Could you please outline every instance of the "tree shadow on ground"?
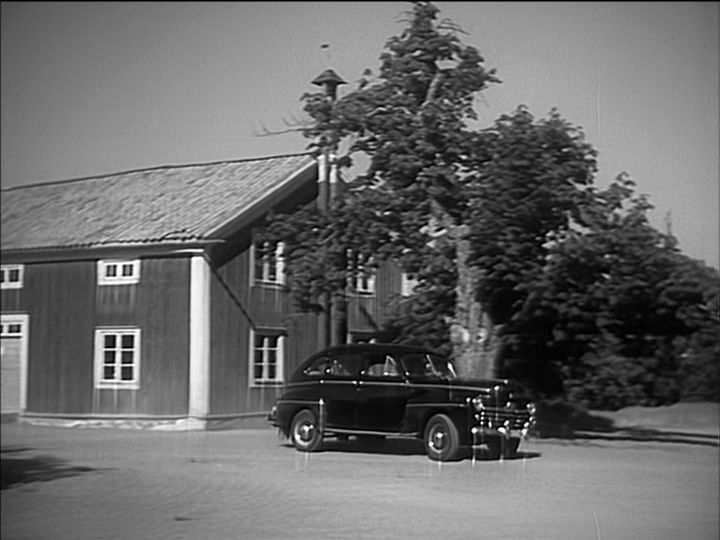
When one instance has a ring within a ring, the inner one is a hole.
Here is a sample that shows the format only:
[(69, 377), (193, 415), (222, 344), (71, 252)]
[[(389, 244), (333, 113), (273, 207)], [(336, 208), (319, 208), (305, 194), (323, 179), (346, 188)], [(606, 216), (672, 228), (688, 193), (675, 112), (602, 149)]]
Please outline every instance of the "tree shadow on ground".
[(629, 426), (617, 426), (613, 420), (565, 403), (560, 404), (544, 405), (539, 408), (533, 434), (535, 438), (585, 439), (676, 443), (720, 447), (720, 441), (717, 435), (684, 431), (677, 431)]
[(15, 486), (37, 482), (45, 482), (75, 476), (96, 470), (88, 467), (72, 466), (63, 460), (52, 456), (42, 455), (25, 456), (21, 454), (30, 450), (26, 448), (7, 448), (3, 447), (0, 455), (1, 474), (0, 489), (4, 490)]

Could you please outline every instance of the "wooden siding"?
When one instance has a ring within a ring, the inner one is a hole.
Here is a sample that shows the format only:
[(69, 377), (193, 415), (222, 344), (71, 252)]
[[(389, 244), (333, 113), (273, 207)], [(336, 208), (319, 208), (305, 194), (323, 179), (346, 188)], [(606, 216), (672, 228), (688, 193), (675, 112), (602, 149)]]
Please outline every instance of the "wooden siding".
[(25, 279), (22, 291), (22, 303), (29, 315), (29, 332), (27, 407), (27, 412), (68, 413), (86, 413), (92, 410), (94, 328), (94, 286), (96, 279), (96, 267), (93, 261), (50, 264), (46, 263), (29, 264), (25, 266)]
[(215, 272), (212, 281), (211, 322), (211, 415), (227, 415), (267, 411), (282, 390), (281, 386), (263, 387), (251, 387), (249, 383), (250, 348), (250, 334), (253, 327), (262, 330), (280, 330), (287, 335), (284, 368), (285, 378), (310, 354), (317, 350), (317, 316), (310, 314), (292, 314), (289, 295), (285, 288), (250, 284), (249, 235), (244, 245), (245, 249)]
[(319, 342), (319, 319), (318, 315), (310, 313), (294, 313), (287, 318), (288, 322), (288, 330), (289, 336), (285, 367), (286, 377), (289, 377), (299, 366), (303, 361), (323, 347)]
[[(6, 313), (27, 313), (30, 317), (27, 412), (75, 415), (182, 416), (187, 414), (189, 379), (188, 349), (190, 264), (188, 257), (142, 258), (139, 284), (106, 286), (97, 285), (97, 260), (26, 264), (23, 289), (2, 290), (2, 310)], [(240, 253), (214, 272), (211, 281), (211, 328), (210, 415), (228, 415), (267, 411), (282, 387), (253, 387), (249, 386), (250, 328), (282, 330), (287, 335), (284, 371), (287, 379), (303, 360), (323, 346), (318, 339), (319, 317), (314, 314), (293, 312), (289, 293), (282, 288), (250, 285), (249, 280), (249, 237), (247, 233)], [(139, 327), (142, 335), (140, 386), (139, 390), (100, 390), (94, 388), (94, 337), (96, 327)], [(393, 265), (383, 265), (376, 278), (376, 296), (351, 296), (348, 307), (349, 331), (356, 333), (372, 333), (380, 327), (388, 311), (388, 300), (396, 295), (400, 287), (400, 273)]]
[(153, 415), (185, 415), (188, 410), (189, 368), (189, 302), (190, 262), (189, 258), (142, 259), (143, 267), (137, 293), (138, 297), (134, 312), (138, 325), (142, 330), (141, 388), (138, 393), (137, 413)]
[[(313, 315), (293, 315), (289, 296), (284, 287), (250, 285), (250, 248), (255, 222), (248, 226), (226, 238), (226, 242), (213, 248), (211, 256), (216, 265), (211, 281), (211, 344), (210, 415), (229, 415), (267, 411), (275, 399), (282, 391), (282, 387), (251, 387), (249, 383), (250, 347), (250, 335), (253, 328), (283, 331), (286, 335), (285, 377), (309, 354), (317, 349), (317, 318)], [(317, 194), (316, 177), (314, 173), (308, 180), (295, 188), (282, 194), (282, 198), (267, 201), (267, 205), (254, 208), (259, 217), (270, 211), (283, 213), (313, 201)]]
[[(211, 288), (211, 359), (211, 415), (227, 415), (267, 411), (281, 391), (281, 387), (251, 387), (249, 383), (250, 345), (249, 341), (251, 329), (281, 330), (287, 334), (284, 369), (286, 380), (302, 361), (322, 347), (318, 338), (319, 317), (315, 314), (295, 312), (288, 292), (285, 288), (250, 284), (249, 233), (242, 242), (236, 241), (243, 248), (237, 256), (229, 260), (214, 272)], [(389, 312), (391, 302), (400, 292), (401, 273), (395, 265), (385, 264), (380, 267), (376, 281), (376, 294), (372, 296), (350, 296), (348, 306), (349, 331), (353, 333), (372, 334), (380, 330)]]
[(209, 410), (211, 415), (243, 413), (248, 410), (244, 402), (247, 376), (247, 366), (242, 352), (247, 349), (247, 336), (250, 326), (246, 312), (246, 292), (237, 276), (243, 269), (238, 260), (232, 260), (212, 274), (211, 281), (211, 340), (210, 399)]
[(255, 325), (278, 329), (283, 327), (284, 310), (287, 304), (284, 291), (276, 288), (260, 292), (249, 285), (249, 240), (245, 250), (229, 261), (214, 273), (211, 285), (211, 340), (210, 415), (227, 415), (266, 411), (281, 391), (280, 387), (250, 388), (249, 379), (250, 330)]
[(381, 330), (384, 323), (392, 311), (392, 305), (399, 297), (401, 286), (401, 273), (397, 265), (390, 263), (382, 263), (378, 270), (375, 281), (375, 294), (371, 295), (358, 294), (349, 296), (348, 307), (348, 326), (350, 332), (369, 334)]
[[(188, 369), (188, 347), (189, 263), (186, 258), (142, 259), (140, 283), (133, 285), (97, 286), (96, 261), (27, 264), (24, 287), (13, 307), (30, 315), (27, 412), (58, 414), (183, 415), (187, 413)], [(99, 390), (94, 388), (94, 340), (96, 327), (133, 326), (141, 329), (141, 359), (140, 388), (136, 390)]]
[(4, 289), (0, 290), (0, 307), (3, 313), (21, 312), (25, 309), (21, 302), (23, 288), (18, 289)]

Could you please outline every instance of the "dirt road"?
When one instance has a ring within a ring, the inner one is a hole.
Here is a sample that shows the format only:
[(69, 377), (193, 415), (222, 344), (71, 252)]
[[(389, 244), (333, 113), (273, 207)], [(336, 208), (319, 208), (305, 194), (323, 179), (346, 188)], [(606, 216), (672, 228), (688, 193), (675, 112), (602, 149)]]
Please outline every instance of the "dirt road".
[(324, 452), (308, 455), (293, 450), (269, 428), (203, 432), (168, 432), (65, 428), (2, 424), (2, 540), (155, 540), (298, 539), (323, 538), (500, 539), (714, 540), (718, 538), (719, 458), (717, 439), (699, 440), (689, 443), (593, 438), (571, 440), (547, 439), (524, 442), (520, 459), (497, 461), (474, 459), (440, 465), (425, 458), (421, 446), (394, 439), (378, 452), (349, 443), (331, 443)]

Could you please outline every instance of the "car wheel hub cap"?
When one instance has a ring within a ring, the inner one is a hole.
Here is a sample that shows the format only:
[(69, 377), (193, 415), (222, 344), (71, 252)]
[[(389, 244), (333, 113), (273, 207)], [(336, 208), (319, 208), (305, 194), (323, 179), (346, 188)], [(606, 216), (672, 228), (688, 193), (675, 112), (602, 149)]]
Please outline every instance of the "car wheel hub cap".
[(442, 450), (445, 445), (445, 434), (441, 431), (436, 431), (432, 433), (431, 442), (432, 447), (436, 450)]
[(304, 424), (299, 428), (298, 433), (300, 438), (303, 442), (307, 442), (311, 440), (313, 435), (314, 427), (312, 424)]

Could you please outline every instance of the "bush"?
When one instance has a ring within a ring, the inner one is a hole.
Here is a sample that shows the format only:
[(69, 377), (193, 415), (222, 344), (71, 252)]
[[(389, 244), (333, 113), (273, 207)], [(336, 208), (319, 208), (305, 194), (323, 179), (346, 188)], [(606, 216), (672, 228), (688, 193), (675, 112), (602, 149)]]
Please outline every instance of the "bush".
[(654, 406), (675, 403), (679, 398), (679, 386), (674, 373), (664, 373), (659, 370), (660, 361), (653, 357), (631, 358), (615, 354), (601, 355), (595, 352), (586, 354), (579, 360), (579, 367), (563, 366), (563, 383), (566, 399), (591, 409), (604, 410), (614, 410), (633, 405)]

